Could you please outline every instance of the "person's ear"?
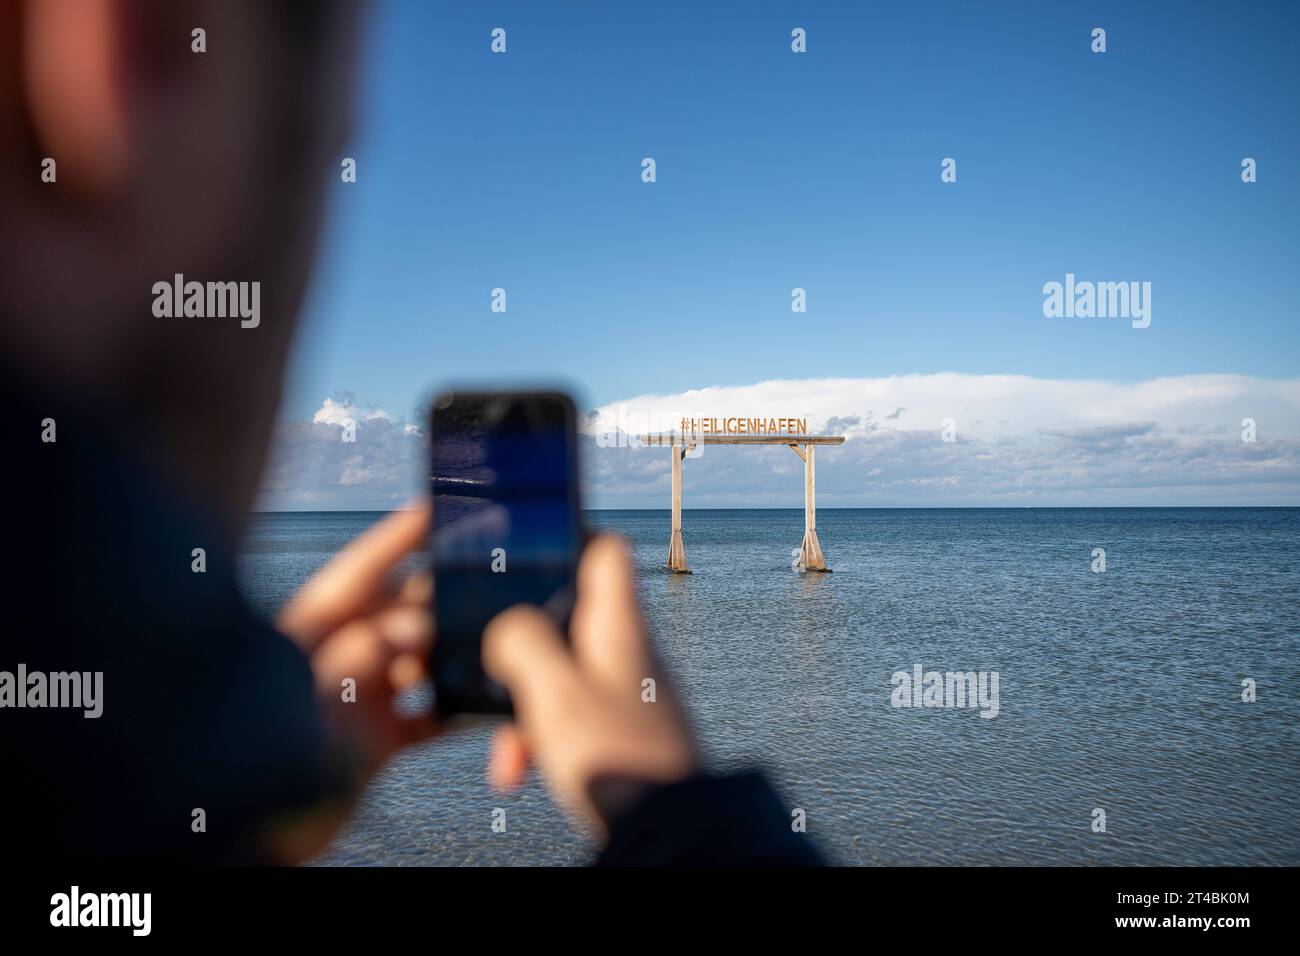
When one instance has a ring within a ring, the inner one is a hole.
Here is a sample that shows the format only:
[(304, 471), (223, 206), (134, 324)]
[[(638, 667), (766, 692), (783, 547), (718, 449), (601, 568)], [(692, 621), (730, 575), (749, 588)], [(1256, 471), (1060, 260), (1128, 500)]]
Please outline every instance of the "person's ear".
[(128, 87), (131, 71), (126, 59), (127, 4), (116, 0), (27, 0), (20, 5), (21, 47), (26, 106), (41, 156), (55, 159), (59, 184), (94, 199), (107, 199), (125, 184), (129, 170), (131, 145)]

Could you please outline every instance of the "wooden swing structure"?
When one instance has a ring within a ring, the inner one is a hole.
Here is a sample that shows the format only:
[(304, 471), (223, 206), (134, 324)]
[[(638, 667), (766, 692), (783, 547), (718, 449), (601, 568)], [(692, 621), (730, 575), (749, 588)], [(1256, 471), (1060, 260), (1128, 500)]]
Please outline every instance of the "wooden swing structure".
[(800, 549), (800, 563), (805, 571), (829, 572), (816, 533), (815, 485), (815, 450), (817, 445), (839, 445), (845, 442), (844, 436), (811, 435), (684, 434), (658, 433), (638, 436), (643, 445), (670, 447), (672, 458), (671, 482), (672, 512), (670, 541), (667, 567), (676, 573), (691, 574), (686, 562), (682, 534), (681, 474), (682, 462), (688, 453), (698, 445), (787, 445), (804, 461), (805, 529)]

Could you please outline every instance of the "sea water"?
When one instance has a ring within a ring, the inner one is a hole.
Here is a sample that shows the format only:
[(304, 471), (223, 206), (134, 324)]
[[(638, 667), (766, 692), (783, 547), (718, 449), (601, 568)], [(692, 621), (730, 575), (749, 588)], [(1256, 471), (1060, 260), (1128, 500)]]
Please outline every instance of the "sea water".
[[(821, 509), (818, 532), (832, 574), (796, 574), (790, 560), (803, 535), (803, 510), (686, 510), (683, 535), (691, 576), (667, 573), (668, 511), (588, 512), (589, 525), (625, 534), (634, 547), (644, 608), (657, 646), (689, 707), (710, 766), (721, 771), (757, 765), (767, 771), (790, 811), (804, 810), (808, 832), (836, 862), (860, 864), (1300, 864), (1300, 509)], [(593, 843), (552, 805), (540, 781), (507, 796), (491, 792), (483, 777), (489, 728), (478, 728), (407, 751), (373, 781), (356, 816), (321, 862), (329, 864), (579, 864), (591, 859)], [(248, 600), (267, 617), (339, 548), (381, 516), (373, 513), (280, 513), (258, 515), (246, 543), (242, 569)], [(971, 708), (894, 706), (892, 677), (919, 667), (924, 671), (997, 673), (999, 700), (994, 720)], [(505, 832), (492, 826), (496, 809), (505, 810)], [(1097, 548), (1105, 550), (1105, 571), (1095, 571)]]

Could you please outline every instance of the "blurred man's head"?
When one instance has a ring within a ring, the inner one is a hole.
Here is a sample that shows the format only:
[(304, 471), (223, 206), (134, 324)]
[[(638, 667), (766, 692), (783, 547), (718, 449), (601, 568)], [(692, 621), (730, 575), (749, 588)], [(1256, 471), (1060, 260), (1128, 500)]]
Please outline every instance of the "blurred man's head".
[[(352, 51), (360, 0), (0, 0), (0, 354), (9, 365), (52, 389), (115, 414), (123, 430), (154, 443), (180, 463), (195, 484), (236, 521), (252, 502), (279, 393), (281, 375), (311, 261), (325, 187), (337, 183), (351, 108)], [(238, 317), (157, 317), (153, 287), (178, 275), (197, 282), (260, 282), (260, 323), (246, 329)], [(206, 52), (194, 51), (196, 29), (202, 29)]]

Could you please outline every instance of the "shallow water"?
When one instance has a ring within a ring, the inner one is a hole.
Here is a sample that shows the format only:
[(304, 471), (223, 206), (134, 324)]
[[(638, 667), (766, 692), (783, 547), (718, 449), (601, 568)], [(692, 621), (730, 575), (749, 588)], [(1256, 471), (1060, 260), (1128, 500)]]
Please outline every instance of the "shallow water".
[[(793, 573), (790, 555), (802, 537), (803, 510), (686, 511), (683, 532), (691, 576), (663, 571), (668, 541), (667, 511), (589, 512), (590, 525), (619, 531), (633, 542), (645, 606), (660, 652), (675, 675), (713, 766), (761, 766), (769, 771), (789, 807), (806, 810), (808, 829), (837, 862), (868, 864), (1300, 864), (1300, 509), (1123, 509), (819, 510), (819, 535), (832, 575)], [(507, 797), (492, 793), (483, 780), (487, 728), (432, 742), (399, 758), (371, 785), (359, 814), (321, 862), (335, 864), (578, 864), (590, 858), (592, 846), (550, 803), (539, 783)], [(246, 544), (242, 567), (250, 601), (268, 616), (337, 549), (380, 516), (372, 513), (260, 514)], [(924, 670), (998, 672), (998, 715), (981, 719), (979, 709), (892, 707), (892, 674)], [(1257, 681), (1257, 702), (1241, 701), (1243, 678)], [(492, 832), (492, 810), (506, 809), (506, 833)], [(1106, 572), (1091, 571), (1096, 547), (1106, 549)], [(1106, 833), (1093, 832), (1094, 809), (1105, 810)]]

